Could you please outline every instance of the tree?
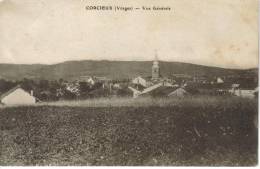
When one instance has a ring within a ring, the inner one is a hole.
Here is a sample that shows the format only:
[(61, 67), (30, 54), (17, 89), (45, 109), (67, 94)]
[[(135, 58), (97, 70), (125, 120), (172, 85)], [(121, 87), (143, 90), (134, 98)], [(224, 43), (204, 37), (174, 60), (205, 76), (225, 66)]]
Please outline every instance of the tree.
[(18, 84), (15, 82), (7, 81), (4, 79), (0, 79), (0, 93), (2, 93), (7, 91), (16, 86)]

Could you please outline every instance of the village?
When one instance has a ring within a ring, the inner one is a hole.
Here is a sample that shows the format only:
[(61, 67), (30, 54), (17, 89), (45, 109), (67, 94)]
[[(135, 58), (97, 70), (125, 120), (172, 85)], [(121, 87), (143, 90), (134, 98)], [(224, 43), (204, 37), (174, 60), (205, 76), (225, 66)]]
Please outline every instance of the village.
[(174, 74), (170, 77), (162, 77), (160, 71), (160, 62), (156, 54), (151, 69), (151, 76), (147, 77), (138, 76), (132, 79), (111, 79), (104, 77), (89, 75), (81, 76), (75, 80), (71, 81), (60, 79), (56, 81), (41, 80), (37, 82), (29, 79), (25, 79), (21, 81), (12, 82), (1, 79), (0, 84), (1, 95), (0, 99), (2, 105), (15, 104), (32, 104), (40, 102), (63, 100), (72, 100), (87, 99), (105, 97), (130, 97), (134, 98), (143, 97), (183, 97), (197, 95), (219, 95), (245, 97), (253, 98), (258, 96), (257, 80), (253, 78), (253, 83), (247, 81), (243, 84), (233, 83), (237, 81), (232, 81), (227, 77), (212, 77), (208, 78), (200, 76), (194, 77), (184, 74)]
[[(258, 93), (257, 83), (250, 84), (250, 86), (237, 83), (224, 82), (224, 78), (218, 77), (211, 78), (210, 80), (204, 77), (193, 77), (183, 74), (173, 74), (172, 78), (166, 77), (162, 77), (160, 73), (160, 63), (156, 55), (151, 68), (151, 77), (145, 77), (139, 76), (132, 79), (123, 79), (117, 80), (96, 76), (80, 76), (77, 80), (71, 81), (60, 79), (54, 82), (46, 80), (42, 80), (36, 83), (32, 80), (26, 79), (20, 82), (6, 82), (2, 80), (2, 91), (5, 87), (14, 86), (6, 92), (2, 92), (1, 97), (1, 104), (30, 104), (45, 101), (53, 101), (62, 99), (66, 100), (95, 98), (100, 97), (133, 97), (133, 98), (150, 96), (151, 97), (183, 97), (193, 95), (221, 95), (247, 97), (256, 97)], [(21, 99), (19, 98), (29, 98), (27, 99)]]

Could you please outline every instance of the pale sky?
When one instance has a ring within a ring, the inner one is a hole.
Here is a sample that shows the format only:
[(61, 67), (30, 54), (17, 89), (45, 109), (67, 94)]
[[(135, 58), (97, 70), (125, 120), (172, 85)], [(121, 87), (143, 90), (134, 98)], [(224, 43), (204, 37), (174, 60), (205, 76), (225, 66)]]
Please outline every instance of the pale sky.
[[(98, 60), (102, 59), (109, 60), (152, 60), (157, 49), (159, 59), (166, 61), (175, 61), (230, 68), (250, 68), (258, 66), (258, 0), (159, 0), (110, 0), (0, 0), (0, 63), (36, 63), (51, 64), (71, 60), (88, 60), (86, 59)], [(98, 5), (131, 6), (137, 7), (148, 6), (168, 6), (173, 9), (170, 11), (137, 11), (125, 12), (103, 11), (89, 11), (85, 10), (85, 5)]]

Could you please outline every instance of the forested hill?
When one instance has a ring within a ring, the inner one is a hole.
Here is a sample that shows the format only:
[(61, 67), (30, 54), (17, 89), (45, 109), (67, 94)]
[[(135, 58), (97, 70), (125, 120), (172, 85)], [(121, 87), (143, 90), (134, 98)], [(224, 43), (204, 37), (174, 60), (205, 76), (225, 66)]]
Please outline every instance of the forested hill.
[[(105, 76), (109, 78), (115, 79), (119, 79), (132, 78), (139, 75), (144, 76), (151, 76), (151, 71), (152, 61), (101, 61), (86, 60), (82, 61), (69, 61), (57, 64), (50, 65), (36, 64), (31, 65), (17, 64), (0, 64), (0, 79), (15, 80), (19, 80), (24, 78), (37, 79), (47, 79), (51, 80), (63, 78), (69, 80), (76, 78), (80, 76), (92, 75), (97, 76)], [(247, 74), (255, 76), (258, 72), (258, 68), (252, 69), (243, 70), (233, 69), (228, 69), (198, 65), (185, 63), (175, 62), (164, 62), (160, 61), (161, 74), (164, 76), (169, 76), (173, 74), (185, 74), (193, 76), (196, 75), (216, 76), (235, 75)]]

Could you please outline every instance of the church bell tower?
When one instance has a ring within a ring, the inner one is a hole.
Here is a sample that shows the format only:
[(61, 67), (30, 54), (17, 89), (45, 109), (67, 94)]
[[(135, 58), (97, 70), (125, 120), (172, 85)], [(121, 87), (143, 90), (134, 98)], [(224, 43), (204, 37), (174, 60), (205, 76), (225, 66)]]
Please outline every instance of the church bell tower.
[(159, 79), (160, 75), (159, 61), (158, 60), (157, 51), (155, 54), (155, 58), (153, 62), (152, 69), (152, 80), (156, 80), (155, 81)]

